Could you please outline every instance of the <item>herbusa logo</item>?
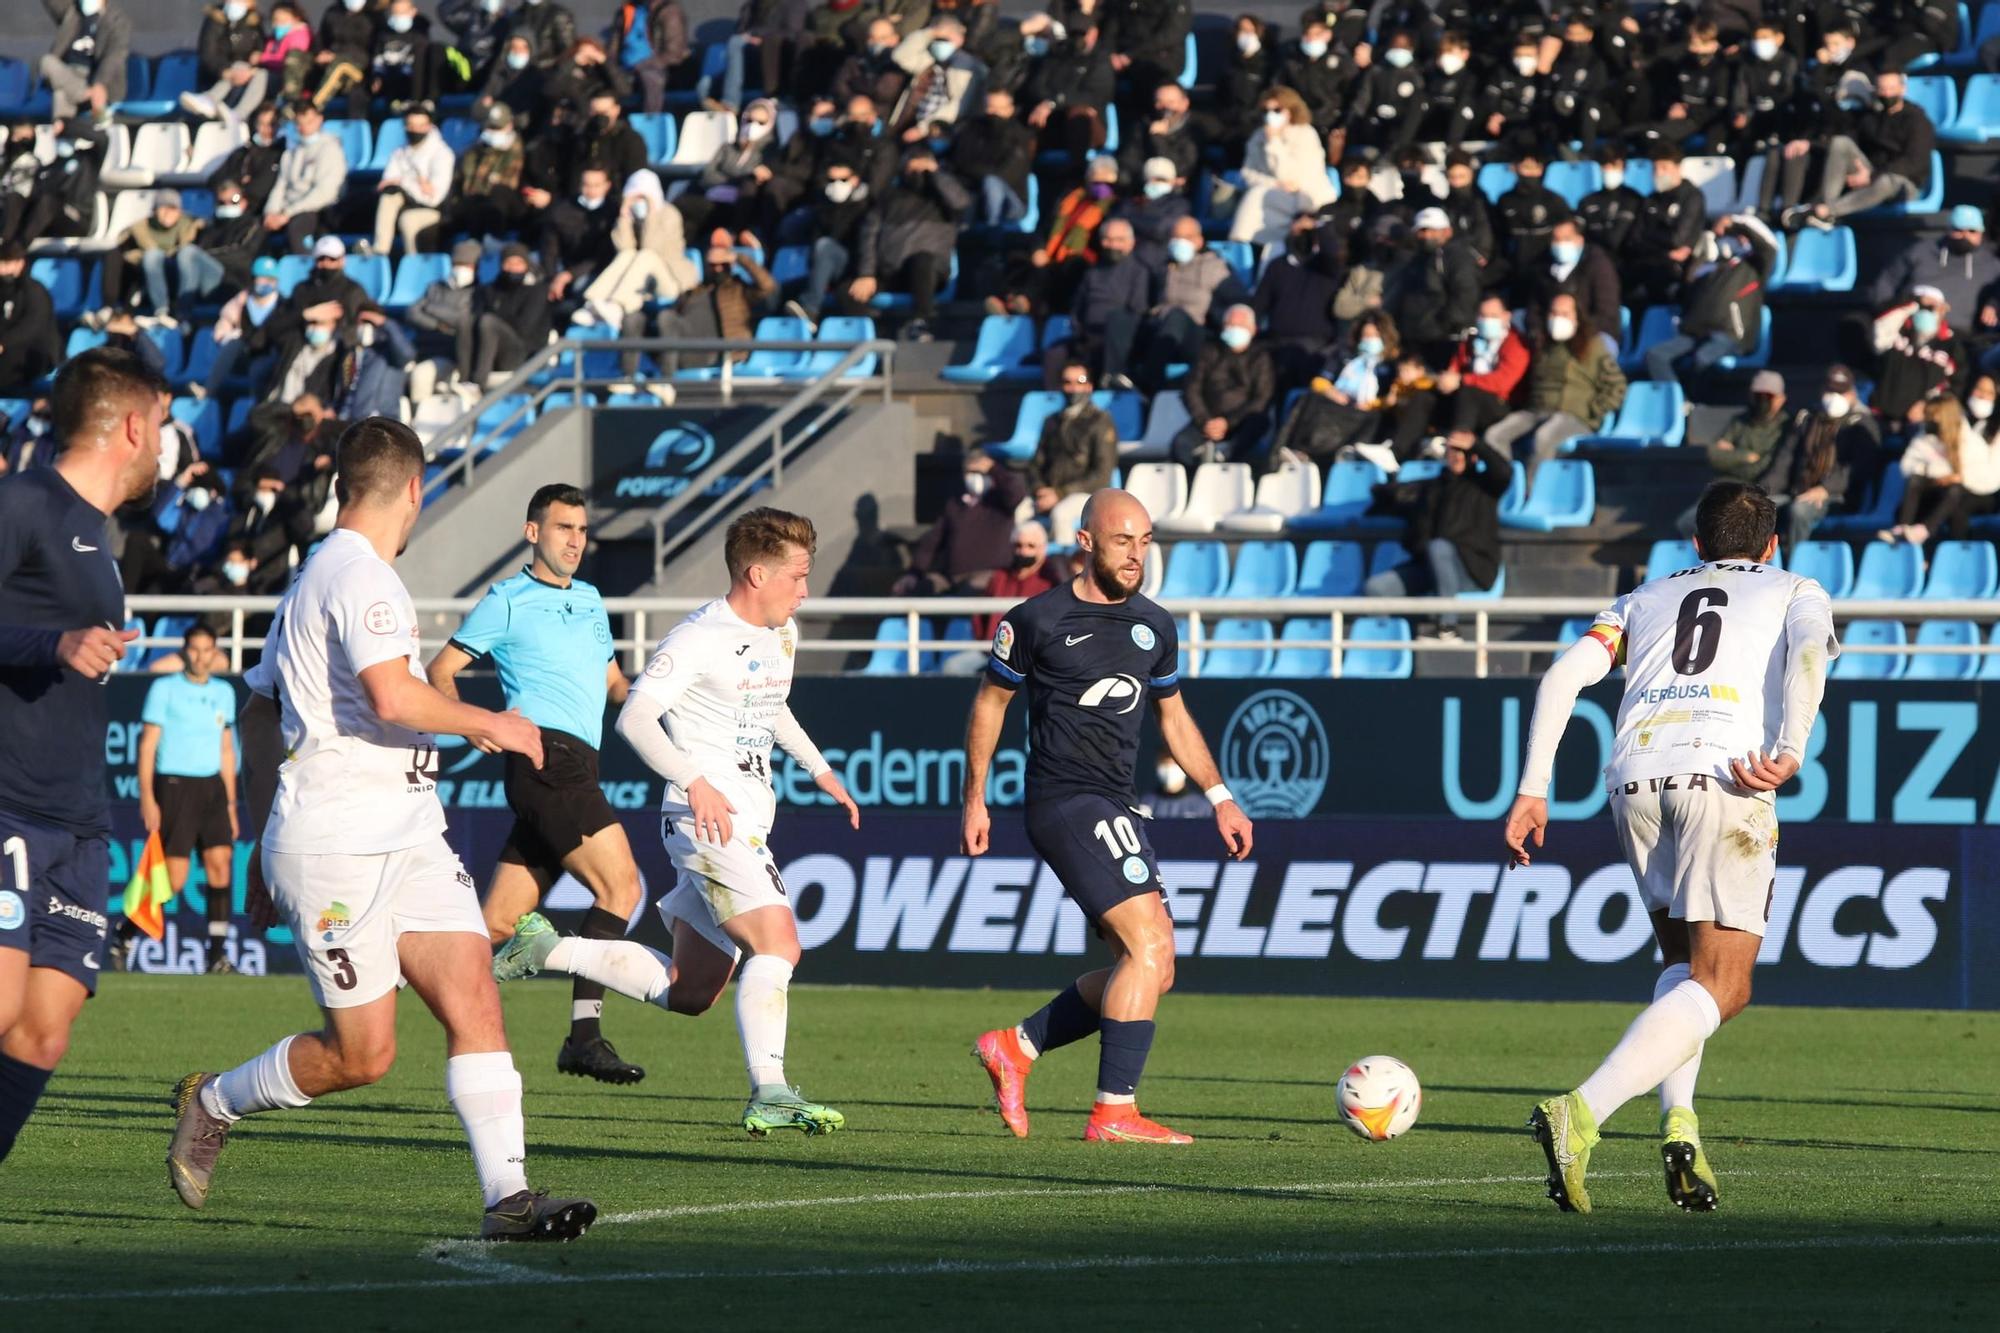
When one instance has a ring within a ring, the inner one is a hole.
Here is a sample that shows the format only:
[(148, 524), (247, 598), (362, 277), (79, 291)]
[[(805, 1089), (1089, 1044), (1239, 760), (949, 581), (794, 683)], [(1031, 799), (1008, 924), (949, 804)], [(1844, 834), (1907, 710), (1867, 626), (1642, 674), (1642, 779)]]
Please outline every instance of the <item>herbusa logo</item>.
[(1221, 737), (1220, 758), (1224, 780), (1244, 812), (1254, 818), (1296, 818), (1312, 814), (1324, 792), (1330, 769), (1330, 745), (1319, 718), (1300, 696), (1288, 690), (1270, 689), (1251, 695), (1232, 714)]

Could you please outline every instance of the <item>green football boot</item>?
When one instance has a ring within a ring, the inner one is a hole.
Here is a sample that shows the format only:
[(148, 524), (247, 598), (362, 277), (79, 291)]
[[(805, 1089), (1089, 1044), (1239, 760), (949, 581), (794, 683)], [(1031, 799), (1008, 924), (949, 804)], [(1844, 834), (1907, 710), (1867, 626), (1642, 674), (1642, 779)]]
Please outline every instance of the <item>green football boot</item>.
[(798, 1129), (808, 1135), (827, 1134), (844, 1127), (844, 1116), (832, 1108), (808, 1102), (800, 1096), (797, 1089), (780, 1085), (760, 1085), (753, 1093), (742, 1117), (741, 1124), (753, 1137), (763, 1137), (775, 1129)]
[(1662, 1153), (1668, 1197), (1682, 1210), (1697, 1212), (1714, 1211), (1718, 1204), (1717, 1182), (1703, 1151), (1697, 1117), (1690, 1108), (1674, 1107), (1662, 1114)]
[(1588, 1108), (1574, 1091), (1537, 1104), (1527, 1122), (1532, 1136), (1542, 1145), (1548, 1165), (1548, 1196), (1564, 1212), (1590, 1213), (1592, 1205), (1584, 1183), (1591, 1151), (1599, 1141), (1599, 1133)]
[(530, 912), (521, 916), (515, 924), (515, 933), (494, 955), (492, 971), (495, 981), (509, 981), (533, 977), (540, 971), (561, 938), (551, 923), (537, 912)]

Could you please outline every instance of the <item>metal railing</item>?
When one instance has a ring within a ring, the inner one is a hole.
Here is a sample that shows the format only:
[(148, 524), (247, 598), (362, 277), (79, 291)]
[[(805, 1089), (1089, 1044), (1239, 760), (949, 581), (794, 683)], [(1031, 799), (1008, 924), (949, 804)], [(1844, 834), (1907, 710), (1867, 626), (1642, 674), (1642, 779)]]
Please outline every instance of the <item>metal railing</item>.
[[(1473, 656), (1474, 677), (1488, 678), (1494, 654), (1553, 654), (1570, 646), (1566, 640), (1543, 638), (1495, 638), (1495, 624), (1593, 616), (1606, 605), (1600, 598), (1519, 598), (1480, 603), (1434, 598), (1297, 598), (1269, 599), (1167, 599), (1159, 604), (1188, 625), (1181, 646), (1189, 651), (1187, 676), (1198, 679), (1204, 653), (1218, 650), (1327, 652), (1327, 678), (1343, 678), (1345, 653), (1363, 650)], [(800, 612), (809, 622), (857, 618), (902, 620), (905, 633), (900, 638), (804, 638), (797, 648), (801, 655), (890, 651), (903, 655), (904, 675), (924, 675), (926, 654), (986, 650), (987, 641), (923, 636), (925, 620), (1002, 614), (1019, 603), (1013, 599), (974, 597), (833, 598), (810, 601)], [(250, 651), (262, 647), (263, 638), (247, 632), (250, 619), (276, 609), (276, 597), (136, 596), (128, 599), (128, 614), (144, 617), (200, 615), (216, 630), (233, 672), (241, 670)], [(665, 632), (707, 599), (693, 598), (607, 598), (606, 611), (625, 626), (613, 644), (635, 675)], [(1972, 601), (1834, 601), (1835, 620), (1967, 620), (1982, 623), (2000, 620), (2000, 599)], [(1351, 632), (1353, 620), (1373, 616), (1456, 617), (1464, 634), (1459, 640), (1355, 638)], [(1239, 618), (1271, 620), (1328, 619), (1329, 636), (1317, 639), (1217, 639), (1209, 631), (1219, 620)], [(417, 599), (422, 648), (427, 653), (443, 645), (478, 598)], [(1986, 657), (2000, 654), (2000, 641), (1971, 644), (1844, 644), (1845, 654), (1907, 656), (1942, 655)], [(178, 648), (178, 637), (148, 632), (133, 645), (139, 650)]]
[[(584, 406), (587, 389), (629, 383), (643, 390), (654, 384), (671, 386), (676, 394), (699, 392), (704, 403), (711, 388), (722, 405), (732, 404), (737, 388), (797, 388), (797, 393), (777, 417), (776, 433), (813, 402), (837, 387), (844, 392), (841, 407), (865, 390), (877, 390), (887, 402), (893, 377), (895, 342), (879, 339), (857, 342), (733, 339), (580, 339), (566, 337), (536, 350), (499, 385), (483, 390), (480, 398), (426, 440), (426, 457), (433, 460), (451, 449), (458, 452), (425, 484), (425, 503), (441, 497), (451, 486), (475, 486), (484, 439), (528, 426), (554, 394), (571, 395), (561, 406)], [(586, 374), (588, 354), (624, 352), (720, 356), (719, 372), (712, 379)], [(759, 351), (843, 354), (838, 362), (810, 380), (744, 374), (726, 353)], [(762, 422), (730, 456), (769, 442), (774, 436), (773, 421)], [(517, 394), (523, 399), (497, 421), (481, 427), (481, 419), (500, 401)], [(847, 374), (872, 355), (879, 358), (879, 373), (862, 377)]]

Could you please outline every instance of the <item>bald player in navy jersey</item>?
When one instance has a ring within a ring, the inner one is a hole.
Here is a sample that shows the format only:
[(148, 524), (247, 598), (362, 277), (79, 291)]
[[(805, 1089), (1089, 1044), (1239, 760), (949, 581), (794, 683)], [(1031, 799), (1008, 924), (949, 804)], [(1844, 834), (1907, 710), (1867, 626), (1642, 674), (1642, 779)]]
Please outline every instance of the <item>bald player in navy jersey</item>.
[(1174, 928), (1134, 787), (1143, 703), (1153, 702), (1167, 749), (1214, 806), (1217, 826), (1232, 856), (1241, 860), (1252, 850), (1252, 824), (1231, 797), (1179, 691), (1177, 630), (1170, 614), (1138, 592), (1153, 534), (1148, 511), (1127, 491), (1106, 489), (1089, 498), (1078, 539), (1085, 566), (1074, 578), (1012, 609), (997, 626), (991, 659), (969, 720), (961, 850), (974, 857), (988, 850), (991, 823), (984, 796), (988, 769), (1011, 697), (1026, 686), (1030, 735), (1025, 814), (1030, 841), (1111, 949), (1113, 965), (1085, 975), (1022, 1024), (982, 1034), (973, 1052), (989, 1072), (1001, 1117), (1016, 1136), (1026, 1137), (1025, 1081), (1039, 1055), (1097, 1032), (1101, 1039), (1098, 1090), (1085, 1141), (1184, 1144), (1193, 1139), (1139, 1115), (1135, 1092), (1153, 1039), (1157, 1005), (1174, 978)]
[(6, 1157), (68, 1045), (70, 1028), (96, 985), (107, 923), (109, 822), (104, 767), (107, 708), (103, 684), (137, 631), (124, 631), (124, 594), (105, 523), (120, 505), (149, 498), (157, 481), (166, 385), (130, 352), (97, 348), (67, 362), (50, 395), (58, 454), (54, 465), (0, 478), (0, 1161)]

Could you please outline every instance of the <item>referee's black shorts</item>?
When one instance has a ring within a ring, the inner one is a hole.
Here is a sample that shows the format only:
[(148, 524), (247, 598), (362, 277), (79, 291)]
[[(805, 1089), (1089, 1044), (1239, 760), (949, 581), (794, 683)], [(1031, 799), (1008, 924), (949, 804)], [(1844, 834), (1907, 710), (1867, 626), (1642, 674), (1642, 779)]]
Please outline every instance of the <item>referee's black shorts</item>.
[(618, 820), (599, 786), (599, 752), (574, 735), (545, 727), (541, 731), (544, 755), (542, 768), (536, 769), (525, 757), (510, 753), (505, 756), (505, 793), (516, 820), (498, 859), (503, 863), (523, 865), (552, 876), (561, 873), (562, 862), (583, 840)]
[(161, 812), (160, 834), (164, 853), (171, 857), (186, 857), (196, 850), (230, 845), (232, 841), (227, 794), (221, 776), (191, 777), (155, 773), (152, 792)]

